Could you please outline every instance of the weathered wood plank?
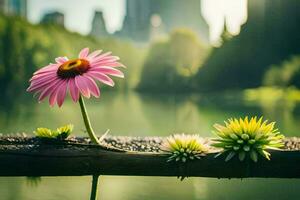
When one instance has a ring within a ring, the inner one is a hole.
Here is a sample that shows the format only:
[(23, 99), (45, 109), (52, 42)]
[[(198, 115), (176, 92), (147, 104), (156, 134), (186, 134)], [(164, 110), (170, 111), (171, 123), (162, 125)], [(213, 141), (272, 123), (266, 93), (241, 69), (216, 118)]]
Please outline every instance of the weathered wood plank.
[(71, 176), (92, 175), (96, 174), (105, 175), (146, 176), (190, 176), (205, 177), (228, 178), (262, 177), (283, 178), (300, 178), (300, 151), (296, 150), (276, 151), (272, 151), (271, 162), (261, 158), (258, 163), (248, 162), (239, 162), (236, 158), (226, 163), (222, 157), (215, 159), (215, 153), (208, 154), (207, 156), (200, 160), (189, 162), (183, 165), (179, 165), (173, 162), (166, 162), (167, 155), (162, 153), (132, 152), (126, 152), (106, 150), (93, 145), (73, 144), (61, 144), (37, 143), (26, 142), (6, 143), (2, 142), (0, 145), (0, 176)]

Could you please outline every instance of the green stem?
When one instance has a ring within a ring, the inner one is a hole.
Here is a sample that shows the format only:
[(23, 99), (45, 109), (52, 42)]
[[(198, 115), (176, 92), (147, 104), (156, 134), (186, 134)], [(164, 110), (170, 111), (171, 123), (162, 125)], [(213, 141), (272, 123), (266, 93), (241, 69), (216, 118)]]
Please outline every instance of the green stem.
[(82, 115), (86, 129), (86, 131), (87, 131), (90, 138), (92, 142), (96, 144), (100, 144), (100, 142), (94, 132), (91, 125), (85, 105), (84, 101), (82, 97), (83, 96), (80, 96), (79, 101), (80, 106)]
[(92, 186), (91, 191), (90, 200), (96, 200), (97, 198), (98, 179), (100, 177), (97, 175), (93, 175), (92, 178)]

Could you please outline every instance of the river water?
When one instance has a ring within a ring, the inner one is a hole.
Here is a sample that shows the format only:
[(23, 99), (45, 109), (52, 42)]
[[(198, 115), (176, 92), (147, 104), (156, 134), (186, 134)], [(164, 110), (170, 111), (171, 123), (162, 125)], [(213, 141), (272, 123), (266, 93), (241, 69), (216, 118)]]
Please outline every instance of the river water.
[[(222, 123), (226, 118), (259, 115), (276, 122), (281, 132), (287, 136), (300, 136), (300, 108), (297, 102), (275, 101), (255, 101), (244, 99), (241, 94), (185, 95), (160, 95), (156, 94), (144, 95), (133, 93), (104, 93), (101, 99), (86, 100), (87, 107), (95, 130), (99, 135), (109, 129), (111, 135), (148, 136), (164, 136), (174, 133), (197, 133), (205, 137), (211, 136), (212, 125), (217, 122)], [(197, 200), (207, 199), (216, 200), (233, 200), (242, 199), (246, 200), (283, 199), (299, 199), (300, 191), (300, 180), (292, 179), (235, 179), (189, 178), (181, 182), (177, 178), (151, 177), (134, 177), (102, 176), (99, 183), (100, 195), (100, 200), (180, 200), (184, 199)], [(0, 107), (0, 131), (4, 134), (20, 132), (31, 134), (36, 127), (44, 127), (55, 128), (61, 125), (71, 123), (75, 125), (74, 135), (85, 136), (84, 129), (78, 105), (68, 100), (61, 108), (50, 108), (46, 102), (39, 104), (28, 99), (20, 100), (10, 105)], [(17, 200), (52, 200), (56, 199), (71, 200), (89, 199), (91, 177), (43, 177), (36, 179), (29, 179), (25, 177), (0, 177), (0, 199)]]

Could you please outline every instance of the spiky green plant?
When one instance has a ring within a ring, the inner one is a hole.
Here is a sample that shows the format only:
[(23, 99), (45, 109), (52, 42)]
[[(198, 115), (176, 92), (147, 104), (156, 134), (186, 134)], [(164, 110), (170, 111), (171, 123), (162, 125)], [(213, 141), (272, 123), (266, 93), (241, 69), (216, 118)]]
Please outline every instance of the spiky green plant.
[(51, 130), (47, 128), (37, 128), (35, 132), (34, 130), (35, 135), (40, 138), (55, 139), (66, 139), (71, 133), (73, 129), (73, 125), (72, 124), (68, 124), (68, 125), (60, 127), (55, 130)]
[(228, 119), (228, 121), (225, 121), (225, 126), (217, 124), (214, 125), (215, 129), (214, 133), (220, 138), (214, 139), (215, 143), (212, 144), (212, 146), (222, 148), (223, 150), (219, 155), (226, 153), (227, 155), (224, 161), (228, 161), (232, 158), (237, 155), (240, 161), (244, 160), (248, 157), (256, 163), (258, 159), (258, 155), (260, 155), (269, 160), (270, 160), (270, 153), (266, 150), (271, 149), (278, 150), (284, 145), (283, 140), (284, 136), (276, 129), (274, 128), (275, 122), (268, 123), (268, 120), (263, 121), (263, 116), (257, 120), (257, 117), (252, 117), (249, 121), (247, 116), (244, 119), (240, 118), (239, 120), (235, 118), (233, 119)]
[(186, 162), (190, 160), (199, 159), (206, 154), (208, 150), (207, 146), (203, 144), (202, 139), (197, 135), (196, 135), (175, 134), (166, 138), (164, 142), (163, 142), (161, 146), (161, 150), (170, 154), (167, 161)]

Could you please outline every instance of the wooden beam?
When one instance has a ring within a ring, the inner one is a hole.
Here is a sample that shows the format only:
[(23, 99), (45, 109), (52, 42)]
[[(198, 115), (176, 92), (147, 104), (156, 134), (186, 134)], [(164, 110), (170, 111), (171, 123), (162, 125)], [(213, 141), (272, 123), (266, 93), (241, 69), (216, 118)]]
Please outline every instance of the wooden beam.
[(0, 142), (0, 176), (70, 176), (93, 175), (149, 176), (189, 176), (204, 177), (227, 178), (263, 177), (278, 178), (300, 178), (300, 151), (294, 151), (290, 150), (282, 151), (271, 151), (271, 161), (260, 158), (258, 163), (248, 162), (241, 162), (236, 159), (225, 162), (223, 157), (214, 158), (215, 153), (211, 153), (199, 160), (189, 162), (181, 165), (175, 162), (166, 162), (168, 156), (162, 153), (130, 152), (115, 151), (104, 149), (94, 145), (89, 145), (74, 143), (54, 143), (10, 142)]

